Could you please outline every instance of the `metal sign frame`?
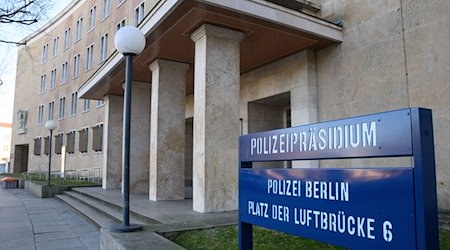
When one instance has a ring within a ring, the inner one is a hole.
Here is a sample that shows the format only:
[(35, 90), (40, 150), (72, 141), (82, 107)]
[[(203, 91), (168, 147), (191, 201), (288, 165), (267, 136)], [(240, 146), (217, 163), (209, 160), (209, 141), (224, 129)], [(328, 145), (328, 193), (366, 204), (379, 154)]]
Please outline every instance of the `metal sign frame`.
[[(412, 177), (409, 181), (412, 185), (411, 189), (414, 232), (413, 246), (417, 249), (439, 249), (439, 242), (436, 185), (432, 114), (431, 110), (422, 108), (410, 108), (320, 123), (244, 135), (239, 137), (239, 249), (253, 249), (252, 229), (253, 225), (246, 220), (245, 202), (241, 198), (247, 195), (248, 190), (242, 187), (249, 184), (242, 181), (249, 179), (243, 175), (255, 173), (260, 170), (251, 168), (253, 162), (296, 160), (348, 159), (359, 158), (396, 157), (410, 156), (413, 160), (413, 166), (399, 169), (402, 171), (410, 171)], [(289, 229), (283, 230), (278, 226), (273, 226), (269, 220), (261, 226), (290, 233)], [(393, 168), (377, 168), (377, 171), (393, 171)], [(332, 244), (347, 246), (343, 243), (332, 241)], [(360, 135), (359, 142), (355, 139), (356, 132)], [(330, 171), (330, 169), (316, 169), (315, 171)], [(314, 238), (325, 242), (331, 242), (317, 237)], [(300, 233), (295, 235), (304, 236), (305, 234)]]

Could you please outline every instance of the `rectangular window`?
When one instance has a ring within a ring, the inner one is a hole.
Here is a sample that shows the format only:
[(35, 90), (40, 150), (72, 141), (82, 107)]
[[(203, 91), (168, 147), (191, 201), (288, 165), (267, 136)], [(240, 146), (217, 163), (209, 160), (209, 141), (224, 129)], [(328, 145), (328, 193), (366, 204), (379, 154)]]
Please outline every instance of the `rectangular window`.
[(138, 26), (144, 18), (145, 2), (142, 2), (135, 10), (135, 26)]
[(51, 73), (51, 78), (50, 89), (54, 89), (56, 85), (56, 68), (52, 70)]
[(57, 38), (54, 38), (53, 43), (53, 51), (52, 55), (53, 57), (57, 55), (58, 54), (59, 46), (59, 37), (55, 37)]
[(65, 97), (61, 97), (60, 99), (59, 108), (59, 119), (64, 119), (65, 113), (65, 99), (66, 99)]
[(66, 62), (62, 64), (61, 82), (61, 85), (65, 84), (67, 82), (68, 78), (68, 62)]
[(100, 125), (93, 127), (93, 138), (92, 149), (97, 152), (101, 152), (102, 150), (103, 131), (103, 124), (100, 124)]
[(102, 18), (104, 19), (109, 16), (110, 12), (110, 0), (103, 0), (103, 9)]
[(104, 106), (104, 100), (97, 100), (97, 102), (96, 107), (99, 108)]
[(87, 71), (91, 69), (92, 69), (93, 65), (93, 56), (94, 46), (93, 44), (91, 45), (87, 48), (86, 56), (86, 60), (85, 69)]
[(43, 46), (42, 55), (42, 63), (45, 63), (47, 61), (48, 55), (48, 44), (46, 44)]
[(54, 101), (53, 101), (49, 103), (48, 118), (48, 120), (53, 120), (54, 106)]
[(74, 57), (73, 74), (73, 78), (75, 78), (79, 76), (80, 72), (80, 54), (79, 54)]
[(80, 17), (77, 21), (76, 23), (76, 27), (75, 42), (79, 41), (81, 38), (82, 34), (83, 18), (84, 17)]
[(88, 148), (88, 128), (85, 128), (79, 131), (79, 151), (82, 153), (86, 153)]
[(126, 22), (125, 19), (121, 20), (116, 26), (116, 31), (117, 31), (121, 28), (125, 26)]
[(34, 155), (39, 156), (41, 155), (41, 151), (42, 139), (41, 137), (38, 137), (34, 139)]
[(60, 155), (62, 151), (63, 141), (63, 133), (62, 133), (55, 135), (55, 144), (54, 149), (56, 154), (59, 155)]
[(71, 116), (75, 116), (77, 112), (77, 101), (78, 97), (77, 96), (77, 92), (73, 92), (75, 93), (72, 93), (72, 97), (71, 112)]
[(86, 112), (90, 110), (90, 100), (88, 99), (84, 99), (83, 112)]
[(117, 6), (119, 6), (126, 1), (124, 0), (117, 0)]
[(94, 6), (90, 9), (89, 14), (89, 30), (91, 30), (95, 27), (96, 15), (96, 6)]
[(38, 108), (38, 118), (37, 123), (38, 125), (42, 125), (43, 121), (44, 109), (44, 105), (40, 105)]
[(71, 28), (67, 28), (65, 31), (64, 49), (68, 49), (70, 47), (71, 41)]
[(44, 75), (41, 75), (40, 82), (40, 94), (44, 93), (45, 92), (46, 78), (46, 74), (42, 74)]
[(71, 132), (67, 133), (66, 151), (69, 154), (74, 154), (75, 150), (75, 131), (69, 131)]
[(101, 44), (100, 57), (100, 61), (105, 61), (108, 55), (108, 33), (107, 33), (101, 37)]
[(44, 137), (44, 154), (47, 155), (49, 154), (49, 136), (45, 136), (47, 137)]

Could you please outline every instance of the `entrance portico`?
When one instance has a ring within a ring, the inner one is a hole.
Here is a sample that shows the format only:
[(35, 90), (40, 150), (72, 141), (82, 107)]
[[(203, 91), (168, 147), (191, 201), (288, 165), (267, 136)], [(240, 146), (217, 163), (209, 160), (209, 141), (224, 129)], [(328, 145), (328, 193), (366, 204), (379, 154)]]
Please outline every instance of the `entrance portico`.
[[(167, 0), (160, 3), (139, 28), (146, 34), (147, 46), (143, 52), (135, 58), (133, 80), (150, 84), (152, 91), (141, 92), (141, 98), (151, 100), (151, 112), (145, 112), (150, 124), (140, 123), (136, 125), (150, 135), (148, 147), (139, 149), (139, 155), (147, 157), (148, 163), (131, 164), (131, 172), (147, 174), (149, 199), (154, 200), (184, 199), (185, 169), (185, 118), (189, 118), (185, 112), (188, 99), (193, 98), (193, 210), (201, 212), (211, 212), (237, 210), (237, 138), (248, 118), (242, 111), (241, 75), (307, 49), (308, 65), (304, 86), (286, 90), (291, 92), (291, 103), (302, 107), (293, 107), (294, 123), (317, 118), (317, 101), (314, 96), (315, 92), (314, 58), (314, 50), (328, 46), (341, 40), (341, 31), (337, 26), (301, 13), (261, 1), (240, 0), (236, 1), (197, 1)], [(116, 53), (79, 91), (81, 98), (100, 99), (108, 95), (123, 95), (122, 89), (124, 64), (122, 55)], [(113, 157), (107, 149), (106, 162)], [(136, 135), (131, 140), (147, 140)], [(111, 188), (106, 178), (103, 188)], [(109, 126), (121, 126), (121, 123), (112, 122)], [(106, 163), (104, 172), (111, 172)], [(267, 85), (283, 84), (274, 82)], [(132, 119), (132, 124), (140, 122)]]

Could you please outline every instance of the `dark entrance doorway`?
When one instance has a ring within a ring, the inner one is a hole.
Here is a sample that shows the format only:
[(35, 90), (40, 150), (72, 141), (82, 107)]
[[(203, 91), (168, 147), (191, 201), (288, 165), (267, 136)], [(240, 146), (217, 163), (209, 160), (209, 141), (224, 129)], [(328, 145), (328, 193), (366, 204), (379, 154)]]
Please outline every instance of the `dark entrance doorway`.
[[(248, 103), (248, 133), (252, 133), (282, 128), (291, 127), (290, 92), (284, 93), (257, 100)], [(278, 168), (280, 167), (285, 168), (291, 168), (291, 161), (283, 161), (282, 163), (278, 162), (256, 162), (253, 164), (253, 168), (263, 167)]]
[(20, 173), (27, 172), (28, 170), (28, 160), (29, 144), (25, 144), (23, 145), (15, 145), (14, 164), (14, 173)]

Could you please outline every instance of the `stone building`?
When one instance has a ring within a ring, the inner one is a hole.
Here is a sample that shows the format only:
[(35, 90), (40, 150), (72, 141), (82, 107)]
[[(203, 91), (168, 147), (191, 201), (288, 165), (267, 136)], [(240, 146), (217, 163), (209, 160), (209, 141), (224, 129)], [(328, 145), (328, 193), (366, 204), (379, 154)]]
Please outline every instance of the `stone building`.
[[(267, 0), (143, 0), (75, 0), (63, 12), (40, 30), (26, 39), (26, 44), (19, 49), (15, 104), (15, 117), (20, 109), (28, 112), (25, 133), (15, 122), (13, 140), (14, 172), (41, 170), (45, 167), (44, 142), (48, 132), (43, 125), (53, 109), (55, 120), (59, 117), (55, 140), (58, 147), (64, 145), (67, 153), (66, 169), (101, 168), (103, 172), (103, 189), (117, 189), (121, 187), (121, 159), (124, 65), (124, 57), (115, 50), (113, 40), (116, 30), (124, 25), (136, 25), (145, 34), (147, 45), (143, 52), (134, 58), (131, 134), (131, 192), (148, 193), (150, 200), (174, 200), (192, 196), (194, 211), (207, 212), (233, 210), (237, 208), (237, 135), (246, 133), (305, 124), (357, 115), (418, 106), (432, 109), (435, 135), (438, 203), (440, 209), (450, 210), (450, 104), (450, 20), (447, 14), (450, 10), (450, 1), (391, 0), (289, 0), (283, 1)], [(283, 167), (330, 167), (411, 166), (411, 158), (396, 159), (363, 159), (282, 163)], [(56, 167), (61, 160), (58, 155), (54, 159)], [(71, 36), (67, 43), (67, 30)], [(89, 104), (89, 110), (82, 111)]]
[(2, 173), (6, 171), (10, 161), (10, 155), (11, 135), (11, 129), (12, 125), (13, 124), (0, 122), (0, 173)]

